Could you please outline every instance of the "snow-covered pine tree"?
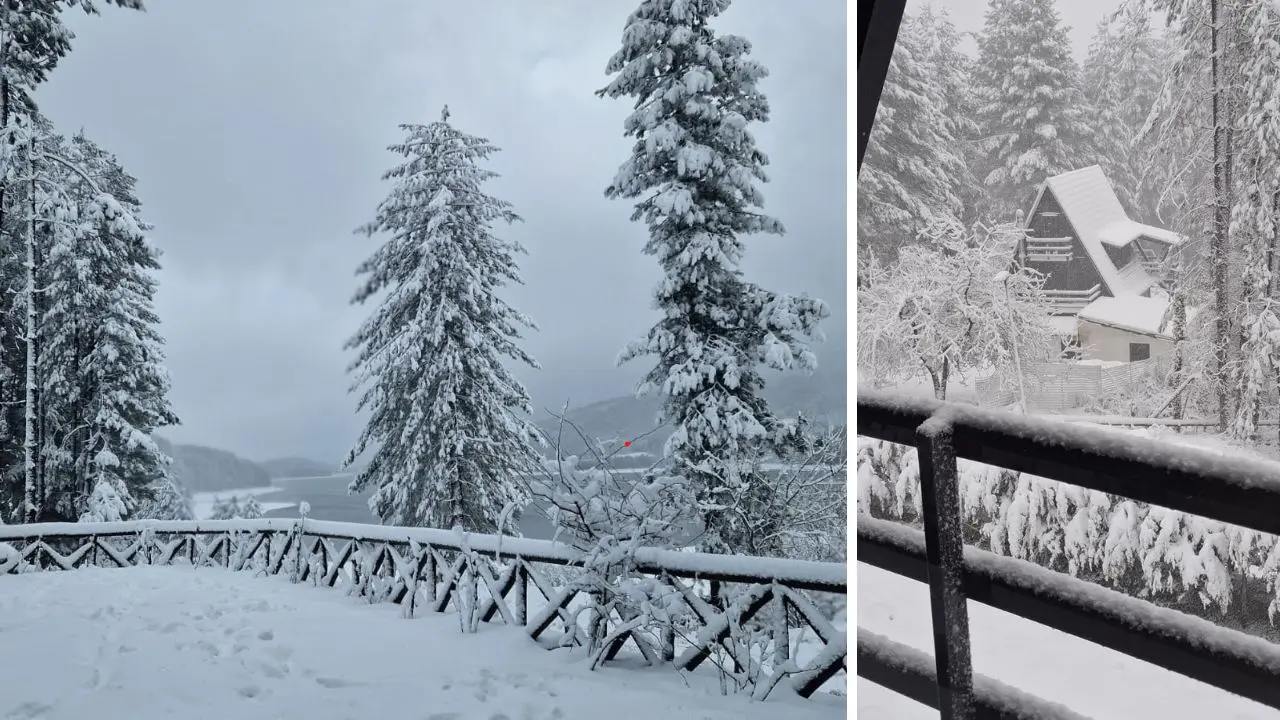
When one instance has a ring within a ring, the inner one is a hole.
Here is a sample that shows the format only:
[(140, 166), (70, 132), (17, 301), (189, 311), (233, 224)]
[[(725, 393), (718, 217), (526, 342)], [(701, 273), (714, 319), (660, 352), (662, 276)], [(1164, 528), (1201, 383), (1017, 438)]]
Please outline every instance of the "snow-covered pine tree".
[(191, 503), (175, 478), (170, 477), (153, 485), (149, 499), (143, 500), (134, 514), (134, 518), (139, 519), (174, 520), (190, 520), (194, 519)]
[(1231, 431), (1240, 440), (1255, 436), (1263, 401), (1270, 396), (1280, 380), (1280, 305), (1274, 297), (1275, 254), (1280, 223), (1280, 120), (1277, 116), (1275, 89), (1280, 82), (1280, 42), (1275, 31), (1280, 25), (1280, 8), (1271, 0), (1249, 3), (1240, 8), (1238, 31), (1245, 35), (1252, 50), (1237, 69), (1239, 94), (1233, 161), (1238, 189), (1232, 211), (1231, 233), (1237, 240), (1232, 244), (1243, 244), (1240, 312), (1242, 339), (1236, 392), (1239, 398)]
[(1038, 186), (1047, 177), (1090, 164), (1094, 160), (1084, 98), (1078, 86), (1078, 70), (1071, 55), (1069, 39), (1053, 0), (990, 0), (983, 31), (978, 37), (978, 57), (974, 70), (974, 84), (978, 97), (977, 117), (981, 133), (980, 147), (986, 160), (977, 171), (987, 191), (984, 205), (992, 221), (1011, 222), (1017, 210), (1028, 210)]
[(245, 519), (255, 519), (260, 518), (265, 514), (261, 505), (254, 496), (249, 495), (241, 505), (240, 503), (238, 517)]
[(970, 173), (959, 151), (961, 144), (954, 133), (965, 128), (947, 114), (945, 89), (942, 72), (947, 63), (956, 63), (949, 50), (938, 45), (943, 36), (936, 16), (925, 18), (904, 16), (882, 93), (881, 103), (858, 180), (858, 242), (887, 262), (895, 258), (899, 247), (915, 240), (924, 227), (939, 221), (958, 222), (964, 210), (963, 191)]
[(1126, 0), (1119, 10), (1100, 21), (1082, 69), (1082, 90), (1091, 112), (1091, 125), (1097, 157), (1130, 217), (1147, 222), (1158, 222), (1157, 212), (1160, 202), (1160, 175), (1150, 172), (1141, 150), (1135, 148), (1134, 142), (1142, 131), (1159, 94), (1168, 65), (1169, 46), (1152, 32), (1150, 10), (1142, 0)]
[(128, 513), (155, 488), (165, 489), (170, 461), (151, 438), (159, 426), (178, 424), (166, 397), (169, 385), (153, 302), (158, 252), (143, 235), (148, 226), (138, 219), (139, 203), (133, 193), (134, 179), (110, 156), (81, 134), (68, 141), (50, 136), (36, 155), (57, 192), (39, 195), (37, 222), (42, 246), (39, 381), (41, 442), (40, 476), (46, 479), (43, 509), (46, 519), (67, 519), (95, 515), (87, 505), (97, 484), (108, 483)]
[(210, 516), (211, 520), (226, 520), (241, 518), (241, 506), (239, 500), (234, 495), (228, 497), (216, 500)]
[(766, 156), (756, 146), (748, 124), (768, 120), (768, 102), (757, 86), (767, 69), (747, 57), (752, 45), (739, 36), (716, 34), (709, 23), (730, 5), (729, 0), (646, 0), (627, 19), (620, 49), (606, 66), (613, 79), (598, 95), (634, 98), (634, 111), (625, 122), (625, 135), (636, 139), (631, 154), (605, 192), (609, 198), (639, 199), (631, 219), (646, 221), (650, 236), (643, 252), (657, 256), (665, 275), (655, 292), (656, 307), (663, 315), (643, 339), (631, 343), (618, 359), (621, 363), (647, 354), (658, 359), (637, 390), (641, 395), (659, 389), (665, 397), (660, 419), (676, 428), (664, 448), (674, 473), (686, 476), (697, 498), (704, 530), (702, 548), (734, 552), (745, 545), (731, 507), (766, 487), (759, 464), (763, 450), (786, 456), (803, 444), (797, 424), (775, 417), (762, 396), (761, 364), (781, 370), (816, 367), (816, 359), (804, 340), (830, 312), (820, 300), (774, 293), (747, 281), (739, 267), (744, 248), (742, 235), (784, 232), (781, 223), (759, 211), (764, 201), (757, 183), (765, 181)]
[(481, 184), (497, 175), (479, 166), (498, 149), (486, 139), (463, 133), (450, 124), (447, 106), (437, 123), (402, 126), (408, 137), (390, 149), (406, 159), (383, 176), (396, 184), (378, 209), (376, 219), (360, 230), (366, 235), (388, 234), (386, 241), (358, 269), (364, 280), (353, 301), (361, 304), (384, 292), (380, 304), (347, 345), (358, 349), (353, 390), (364, 387), (358, 407), (370, 410), (370, 419), (346, 464), (371, 448), (373, 458), (350, 485), (353, 492), (374, 488), (369, 505), (383, 523), (492, 532), (506, 505), (523, 506), (527, 495), (517, 476), (540, 462), (537, 429), (520, 414), (532, 412), (526, 390), (503, 364), (510, 359), (537, 369), (537, 362), (516, 344), (522, 328), (536, 328), (531, 319), (513, 309), (498, 294), (506, 283), (520, 282), (515, 257), (524, 248), (493, 233), (494, 223), (518, 221), (509, 204), (483, 192)]
[(980, 129), (976, 120), (976, 105), (973, 90), (973, 73), (974, 59), (960, 48), (964, 38), (952, 21), (947, 9), (935, 9), (927, 2), (915, 18), (926, 36), (932, 38), (931, 51), (928, 56), (938, 84), (945, 123), (955, 143), (954, 152), (963, 162), (964, 172), (952, 179), (961, 202), (960, 221), (966, 227), (970, 227), (978, 218), (982, 187), (974, 172), (980, 161), (978, 142)]
[[(79, 7), (88, 14), (97, 14), (96, 4), (83, 0), (33, 0), (19, 4), (6, 4), (0, 10), (0, 143), (0, 241), (0, 289), (4, 297), (20, 301), (25, 273), (24, 239), (20, 231), (31, 205), (11, 191), (15, 181), (11, 174), (20, 170), (19, 135), (13, 126), (38, 114), (33, 93), (70, 49), (73, 35), (63, 22), (63, 8)], [(39, 487), (36, 463), (25, 460), (38, 452), (27, 439), (38, 431), (37, 423), (27, 423), (25, 416), (31, 405), (26, 396), (26, 354), (37, 349), (37, 344), (26, 342), (25, 315), (7, 301), (0, 314), (0, 409), (0, 513), (16, 518), (33, 515), (35, 511), (22, 509), (9, 489), (16, 475), (25, 486)], [(107, 0), (106, 4), (141, 10), (141, 0)]]

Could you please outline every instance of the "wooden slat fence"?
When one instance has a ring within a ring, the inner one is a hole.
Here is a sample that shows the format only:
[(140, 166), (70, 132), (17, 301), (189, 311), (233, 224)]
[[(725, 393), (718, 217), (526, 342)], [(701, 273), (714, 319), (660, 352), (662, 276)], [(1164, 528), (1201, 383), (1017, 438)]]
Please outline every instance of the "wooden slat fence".
[[(562, 543), (437, 530), (323, 521), (266, 518), (254, 520), (208, 521), (140, 521), (113, 523), (48, 523), (0, 526), (0, 545), (10, 545), (17, 553), (0, 553), (0, 576), (33, 571), (68, 571), (87, 566), (190, 565), (288, 576), (293, 582), (343, 588), (371, 603), (391, 601), (402, 606), (408, 618), (423, 608), (440, 614), (461, 603), (463, 578), (478, 578), (478, 613), (483, 622), (501, 621), (519, 627), (548, 650), (581, 644), (582, 624), (570, 606), (583, 591), (557, 581), (556, 569), (577, 564), (580, 554)], [(721, 651), (738, 667), (753, 661), (742, 656), (741, 630), (745, 627), (764, 628), (772, 636), (763, 658), (753, 660), (763, 672), (752, 693), (761, 700), (781, 683), (807, 698), (839, 674), (847, 674), (846, 631), (836, 628), (824, 606), (834, 597), (847, 597), (847, 565), (745, 556), (723, 556), (643, 548), (636, 552), (639, 571), (674, 588), (683, 597), (687, 611), (672, 626), (642, 627), (610, 635), (631, 618), (611, 617), (594, 626), (609, 646), (603, 659), (612, 661), (629, 641), (645, 662), (692, 671)], [(821, 647), (802, 667), (790, 661), (792, 630), (807, 632)], [(540, 606), (530, 604), (531, 590), (546, 601)]]
[[(1154, 358), (1110, 367), (1072, 362), (1028, 363), (1023, 367), (1023, 381), (1026, 389), (1028, 409), (1033, 412), (1063, 411), (1081, 407), (1098, 397), (1118, 394), (1134, 388), (1166, 367), (1167, 363), (1163, 358)], [(1005, 406), (1018, 400), (1017, 377), (994, 375), (977, 379), (975, 383), (979, 404), (983, 406)]]

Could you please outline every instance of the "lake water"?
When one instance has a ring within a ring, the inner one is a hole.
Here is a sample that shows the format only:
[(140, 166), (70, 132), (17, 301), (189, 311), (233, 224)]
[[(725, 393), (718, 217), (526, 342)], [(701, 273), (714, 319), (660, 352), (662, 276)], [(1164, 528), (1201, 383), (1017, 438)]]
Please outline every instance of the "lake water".
[[(266, 517), (297, 518), (296, 504), (305, 500), (310, 506), (309, 518), (321, 520), (373, 524), (378, 524), (378, 520), (369, 508), (368, 501), (371, 493), (349, 494), (347, 488), (353, 477), (350, 473), (331, 477), (298, 479), (275, 479), (272, 483), (280, 489), (256, 495), (260, 502), (292, 503), (290, 507), (265, 513)], [(519, 528), (524, 537), (550, 540), (553, 531), (550, 523), (543, 514), (531, 508), (522, 516)]]

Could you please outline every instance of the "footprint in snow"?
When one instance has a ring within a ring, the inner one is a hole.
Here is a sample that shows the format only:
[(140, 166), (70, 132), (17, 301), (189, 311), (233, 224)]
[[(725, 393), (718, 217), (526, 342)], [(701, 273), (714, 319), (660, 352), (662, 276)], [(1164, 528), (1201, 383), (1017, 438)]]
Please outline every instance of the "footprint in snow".
[(346, 687), (357, 687), (367, 685), (367, 683), (362, 682), (321, 676), (315, 678), (316, 683), (326, 688), (335, 689)]
[(8, 711), (4, 716), (5, 720), (36, 720), (53, 709), (53, 706), (35, 702), (26, 702)]

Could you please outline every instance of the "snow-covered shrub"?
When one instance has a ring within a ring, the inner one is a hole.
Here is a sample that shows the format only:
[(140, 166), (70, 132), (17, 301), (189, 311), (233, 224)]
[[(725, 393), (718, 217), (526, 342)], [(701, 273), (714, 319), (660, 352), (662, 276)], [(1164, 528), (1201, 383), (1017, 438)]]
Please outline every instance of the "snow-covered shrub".
[[(545, 461), (541, 472), (531, 482), (531, 493), (545, 505), (557, 539), (580, 552), (568, 584), (592, 598), (577, 614), (589, 613), (589, 630), (583, 642), (592, 658), (592, 667), (598, 667), (612, 641), (628, 631), (637, 644), (645, 643), (655, 651), (663, 642), (662, 637), (674, 630), (676, 614), (684, 607), (679, 592), (661, 580), (638, 572), (634, 552), (641, 547), (676, 548), (684, 532), (689, 508), (694, 507), (693, 496), (683, 478), (652, 469), (638, 478), (614, 473), (604, 453), (597, 453), (595, 467), (580, 468), (578, 456), (559, 457), (560, 442), (554, 442), (558, 459)], [(588, 446), (593, 446), (579, 429), (561, 417), (562, 426), (570, 425)], [(616, 628), (606, 633), (605, 621), (619, 622)], [(577, 618), (568, 632), (579, 633)]]
[(226, 520), (235, 519), (240, 517), (240, 507), (238, 499), (234, 496), (216, 499), (210, 515), (210, 519), (215, 520)]
[[(1280, 610), (1280, 546), (1274, 536), (1038, 477), (961, 460), (958, 464), (961, 515), (968, 543), (984, 546), (993, 552), (1023, 559), (1145, 599), (1213, 616), (1227, 616), (1247, 590), (1247, 580), (1260, 580), (1267, 593), (1272, 621)], [(916, 449), (867, 438), (858, 438), (859, 511), (883, 519), (912, 523), (919, 522), (919, 473)], [(1176, 435), (1160, 428), (1127, 432), (1189, 443), (1194, 436)]]
[(100, 479), (95, 485), (88, 501), (85, 511), (80, 518), (80, 522), (119, 522), (128, 514), (128, 507), (116, 484), (106, 479)]
[(236, 496), (216, 499), (210, 518), (216, 520), (245, 519), (256, 519), (262, 517), (263, 511), (261, 506), (254, 496), (249, 495), (243, 501)]

